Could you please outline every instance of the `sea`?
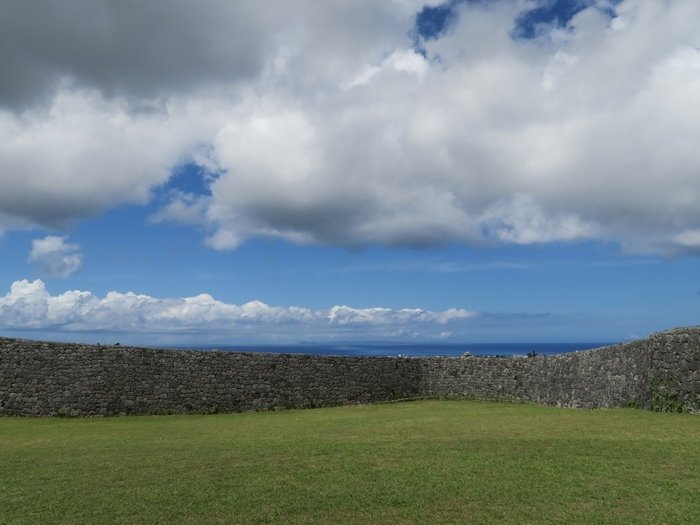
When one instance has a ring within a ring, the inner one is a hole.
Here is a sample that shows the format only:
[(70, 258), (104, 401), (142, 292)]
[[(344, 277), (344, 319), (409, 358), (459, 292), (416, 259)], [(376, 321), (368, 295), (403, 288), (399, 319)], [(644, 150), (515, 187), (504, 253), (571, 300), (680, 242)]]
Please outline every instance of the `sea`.
[(424, 343), (415, 344), (403, 343), (351, 343), (343, 344), (309, 343), (282, 345), (199, 346), (194, 348), (202, 350), (216, 350), (246, 352), (259, 352), (337, 356), (392, 357), (427, 357), (436, 356), (459, 357), (468, 354), (475, 356), (521, 357), (534, 353), (545, 356), (597, 348), (614, 344), (616, 342), (569, 342), (567, 343), (480, 343), (446, 344)]

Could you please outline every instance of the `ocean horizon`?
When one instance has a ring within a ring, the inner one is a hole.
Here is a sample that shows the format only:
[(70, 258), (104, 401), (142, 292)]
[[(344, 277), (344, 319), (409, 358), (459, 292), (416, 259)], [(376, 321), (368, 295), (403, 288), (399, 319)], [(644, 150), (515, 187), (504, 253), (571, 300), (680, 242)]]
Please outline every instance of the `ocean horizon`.
[(466, 353), (476, 356), (488, 356), (519, 357), (534, 352), (538, 355), (553, 355), (597, 348), (617, 344), (617, 342), (570, 342), (566, 343), (446, 343), (439, 344), (431, 343), (338, 343), (334, 344), (320, 343), (308, 343), (277, 345), (216, 345), (190, 346), (189, 349), (204, 350), (215, 350), (235, 352), (251, 352), (341, 356), (388, 357), (433, 357), (437, 356), (460, 357)]

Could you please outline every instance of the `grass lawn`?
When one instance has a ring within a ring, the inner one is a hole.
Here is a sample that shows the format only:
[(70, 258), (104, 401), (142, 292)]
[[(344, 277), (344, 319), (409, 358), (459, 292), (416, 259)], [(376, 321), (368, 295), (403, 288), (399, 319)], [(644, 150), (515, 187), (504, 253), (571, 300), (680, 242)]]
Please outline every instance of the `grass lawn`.
[(700, 523), (700, 417), (686, 414), (664, 414), (629, 409), (589, 411), (538, 407), (524, 404), (454, 401), (424, 401), (392, 404), (228, 415), (127, 417), (99, 419), (36, 419), (0, 418), (0, 523), (471, 523)]

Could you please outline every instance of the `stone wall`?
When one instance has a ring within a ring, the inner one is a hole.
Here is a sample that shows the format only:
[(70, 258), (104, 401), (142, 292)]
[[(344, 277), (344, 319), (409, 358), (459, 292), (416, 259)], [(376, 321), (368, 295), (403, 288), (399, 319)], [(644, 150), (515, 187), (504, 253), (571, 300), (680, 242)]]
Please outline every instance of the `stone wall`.
[(239, 353), (211, 351), (162, 350), (124, 347), (75, 345), (0, 339), (0, 415), (97, 415), (243, 411), (378, 402), (418, 396), (420, 361), (389, 358), (352, 358), (300, 355)]
[(649, 339), (584, 351), (544, 357), (504, 359), (486, 359), (474, 357), (461, 359), (429, 358), (423, 360), (422, 383), (419, 389), (424, 395), (526, 400), (545, 405), (591, 408), (607, 408), (632, 406), (656, 410), (700, 412), (700, 328), (688, 328), (668, 331), (652, 335)]
[(493, 399), (523, 399), (546, 405), (586, 407), (584, 408), (625, 406), (642, 398), (648, 381), (649, 355), (641, 345), (630, 344), (606, 347), (594, 350), (544, 357), (505, 359), (466, 358), (457, 360), (442, 359), (427, 359), (424, 366), (422, 391), (429, 395), (447, 395)]
[(228, 412), (380, 402), (421, 397), (455, 397), (527, 400), (546, 405), (593, 408), (631, 406), (663, 410), (700, 412), (700, 327), (659, 333), (646, 340), (575, 353), (533, 358), (401, 358), (345, 357), (205, 351), (170, 350), (49, 343), (0, 338), (0, 415), (55, 416), (86, 416), (132, 414)]

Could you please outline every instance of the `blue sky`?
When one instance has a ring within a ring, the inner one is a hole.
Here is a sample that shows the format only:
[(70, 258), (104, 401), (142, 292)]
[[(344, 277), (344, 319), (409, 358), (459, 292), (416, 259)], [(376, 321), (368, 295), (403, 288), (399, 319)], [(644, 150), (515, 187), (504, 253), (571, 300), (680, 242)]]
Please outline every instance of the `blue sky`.
[(700, 287), (697, 276), (700, 241), (700, 156), (695, 145), (700, 136), (692, 108), (700, 109), (700, 8), (690, 1), (625, 0), (621, 2), (537, 1), (454, 2), (328, 3), (319, 9), (303, 2), (293, 11), (280, 2), (273, 13), (251, 3), (176, 3), (172, 10), (156, 0), (147, 8), (107, 1), (78, 3), (86, 23), (77, 29), (69, 16), (57, 20), (49, 3), (41, 11), (9, 3), (0, 42), (2, 75), (0, 91), (0, 335), (71, 340), (151, 344), (288, 343), (303, 341), (539, 342), (616, 341), (642, 337), (656, 330), (699, 323)]

